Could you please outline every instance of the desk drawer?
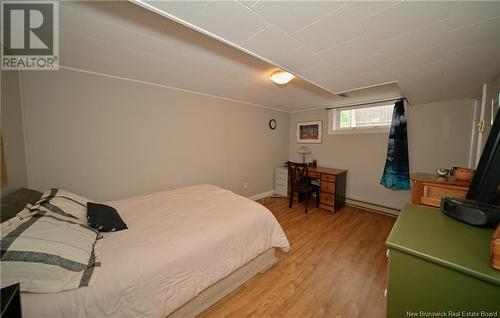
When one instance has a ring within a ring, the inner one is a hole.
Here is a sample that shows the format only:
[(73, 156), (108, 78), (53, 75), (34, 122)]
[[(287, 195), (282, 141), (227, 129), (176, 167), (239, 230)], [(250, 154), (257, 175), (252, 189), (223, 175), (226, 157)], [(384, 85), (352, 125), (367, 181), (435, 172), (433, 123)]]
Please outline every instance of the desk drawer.
[(327, 174), (322, 174), (321, 176), (321, 180), (331, 182), (335, 182), (335, 175)]
[(309, 171), (308, 174), (309, 177), (312, 178), (317, 178), (319, 179), (320, 177), (320, 173), (318, 172), (313, 172)]
[(334, 193), (335, 191), (335, 183), (331, 182), (323, 181), (321, 181), (321, 192), (330, 193)]
[(334, 195), (329, 193), (322, 192), (320, 196), (320, 201), (321, 203), (329, 206), (333, 206), (334, 204)]
[(428, 185), (424, 183), (423, 191), (423, 195), (421, 198), (421, 203), (427, 205), (436, 207), (440, 207), (442, 197), (445, 196), (457, 198), (465, 198), (467, 193), (467, 189), (460, 189), (448, 187), (443, 187), (432, 185)]

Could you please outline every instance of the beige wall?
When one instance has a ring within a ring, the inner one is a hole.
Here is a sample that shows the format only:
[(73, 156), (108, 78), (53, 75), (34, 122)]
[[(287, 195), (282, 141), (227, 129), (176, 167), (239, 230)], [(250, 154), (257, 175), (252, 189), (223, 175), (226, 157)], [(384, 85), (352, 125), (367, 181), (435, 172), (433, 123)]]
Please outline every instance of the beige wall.
[[(288, 114), (246, 104), (158, 86), (67, 70), (60, 70), (55, 72), (22, 72), (23, 99), (28, 145), (28, 159), (32, 186), (39, 190), (51, 187), (61, 187), (100, 200), (110, 200), (193, 184), (212, 183), (247, 196), (273, 190), (273, 169), (288, 159)], [(275, 130), (268, 129), (268, 121), (275, 117), (279, 127)], [(248, 189), (243, 188), (243, 182), (248, 182)]]
[(1, 127), (4, 145), (4, 153), (8, 179), (8, 184), (1, 188), (1, 196), (7, 195), (12, 192), (22, 187), (28, 187), (28, 181), (24, 137), (23, 130), (22, 113), (19, 84), (18, 71), (1, 71)]
[[(347, 197), (354, 199), (399, 209), (410, 199), (410, 192), (389, 190), (379, 184), (385, 163), (387, 148), (388, 134), (341, 134), (331, 135), (327, 134), (328, 124), (327, 110), (316, 110), (290, 114), (289, 138), (290, 142), (289, 153), (290, 160), (301, 160), (295, 149), (303, 144), (296, 144), (296, 125), (298, 121), (323, 120), (323, 143), (309, 145), (320, 166), (348, 169), (347, 186)], [(434, 172), (437, 167), (465, 166), (467, 164), (473, 106), (473, 100), (460, 100), (418, 105), (414, 105), (407, 107), (410, 171), (427, 172)]]

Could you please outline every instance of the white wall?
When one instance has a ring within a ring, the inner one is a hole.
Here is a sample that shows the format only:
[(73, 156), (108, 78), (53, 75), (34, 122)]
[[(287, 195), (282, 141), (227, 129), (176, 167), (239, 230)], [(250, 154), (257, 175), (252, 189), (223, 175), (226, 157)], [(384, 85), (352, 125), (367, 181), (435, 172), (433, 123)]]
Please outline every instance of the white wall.
[[(290, 142), (289, 153), (290, 160), (301, 161), (301, 156), (296, 153), (296, 149), (303, 144), (296, 144), (296, 125), (298, 121), (323, 120), (323, 143), (306, 145), (311, 148), (314, 157), (318, 159), (319, 166), (348, 169), (346, 197), (398, 209), (410, 200), (410, 191), (396, 191), (387, 189), (379, 184), (385, 164), (387, 149), (388, 133), (380, 134), (341, 134), (331, 135), (327, 134), (328, 118), (326, 109), (294, 113), (290, 114), (290, 125), (289, 138)], [(467, 166), (473, 106), (473, 100), (460, 100), (410, 106), (405, 109), (408, 121), (408, 130), (410, 165), (410, 172), (427, 172), (434, 173), (435, 169), (439, 167), (448, 168), (452, 166)]]
[[(53, 72), (22, 72), (23, 101), (28, 147), (28, 160), (32, 187), (41, 190), (50, 187), (61, 187), (98, 200), (110, 200), (193, 184), (212, 183), (247, 196), (273, 190), (273, 169), (288, 159), (288, 114), (281, 112), (233, 101), (152, 85), (69, 70), (60, 70)], [(268, 121), (275, 117), (279, 127), (275, 130), (268, 129)], [(248, 182), (249, 188), (243, 189), (243, 182)]]
[(2, 197), (22, 187), (28, 187), (28, 181), (24, 137), (23, 131), (22, 114), (18, 73), (17, 71), (1, 71), (1, 129), (2, 131), (5, 161), (8, 179), (8, 184), (1, 188), (1, 195)]

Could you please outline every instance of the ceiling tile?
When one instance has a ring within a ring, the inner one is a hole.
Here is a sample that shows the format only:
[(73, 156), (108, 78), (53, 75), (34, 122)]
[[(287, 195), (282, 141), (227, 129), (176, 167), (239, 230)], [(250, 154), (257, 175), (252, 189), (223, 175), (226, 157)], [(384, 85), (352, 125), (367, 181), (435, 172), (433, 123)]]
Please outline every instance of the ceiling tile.
[(455, 1), (450, 4), (450, 8), (448, 26), (450, 30), (486, 20), (490, 18), (500, 16), (500, 1)]
[(333, 65), (337, 65), (346, 64), (367, 56), (367, 52), (371, 52), (373, 47), (375, 43), (365, 35), (363, 35), (354, 39), (343, 43), (339, 45), (320, 52), (319, 55), (323, 59)]
[(174, 16), (178, 18), (187, 22), (193, 22), (197, 17), (204, 9), (207, 5), (209, 1), (147, 1), (142, 1), (158, 9)]
[(448, 62), (455, 63), (463, 62), (469, 60), (482, 59), (484, 58), (500, 56), (500, 39), (496, 41), (490, 41), (479, 43), (469, 46), (449, 51), (446, 53), (445, 58)]
[(376, 53), (362, 58), (350, 63), (341, 65), (335, 67), (335, 69), (339, 71), (346, 76), (357, 76), (362, 77), (363, 73), (375, 71), (378, 69), (383, 68), (387, 66), (387, 60), (382, 56)]
[(351, 81), (353, 86), (349, 89), (356, 89), (362, 87), (370, 86), (374, 85), (378, 85), (382, 83), (392, 82), (397, 80), (395, 73), (389, 68), (383, 67), (384, 68), (373, 69), (375, 68), (366, 69), (366, 71), (359, 75), (355, 75), (352, 73), (347, 77), (347, 81)]
[(286, 53), (280, 57), (275, 60), (278, 65), (291, 69), (299, 71), (304, 68), (321, 62), (322, 60), (318, 55), (307, 48), (302, 46), (296, 49)]
[(352, 11), (359, 19), (363, 19), (368, 17), (376, 13), (381, 10), (393, 5), (400, 1), (350, 1), (346, 3)]
[(89, 57), (86, 51), (83, 51), (75, 47), (70, 43), (66, 45), (61, 42), (59, 50), (60, 50), (59, 55), (60, 59), (58, 60), (59, 65), (68, 66), (81, 69), (87, 69), (89, 64)]
[(398, 68), (402, 69), (410, 67), (414, 67), (425, 64), (442, 61), (444, 58), (444, 48), (440, 45), (436, 45), (436, 46), (399, 56), (387, 62), (387, 65), (394, 69)]
[(332, 76), (332, 75), (336, 76), (339, 72), (335, 71), (331, 65), (323, 61), (305, 68), (299, 71), (298, 74), (306, 78), (315, 82), (319, 82)]
[(71, 6), (68, 6), (66, 2), (60, 2), (60, 24), (65, 26), (64, 30), (59, 31), (71, 30), (74, 32), (81, 32), (83, 28), (83, 20), (80, 11)]
[[(491, 79), (500, 69), (500, 17), (494, 18), (496, 5), (473, 3), (414, 2), (392, 3), (313, 1), (251, 1), (234, 2), (210, 1), (204, 8), (202, 0), (197, 3), (177, 3), (149, 2), (163, 5), (181, 19), (192, 19), (194, 25), (276, 63), (333, 92), (348, 91), (385, 82), (400, 81), (404, 93), (415, 103), (476, 96), (483, 83)], [(89, 70), (127, 77), (290, 110), (322, 106), (339, 98), (298, 78), (285, 87), (278, 87), (269, 81), (269, 74), (277, 68), (203, 34), (128, 2), (62, 2), (61, 7), (61, 64)]]
[(89, 64), (88, 68), (89, 70), (101, 73), (110, 74), (111, 70), (110, 69), (111, 60), (108, 56), (104, 56), (95, 54), (89, 54)]
[(291, 34), (307, 26), (322, 17), (341, 7), (343, 3), (339, 1), (338, 2), (332, 1), (260, 1), (252, 7), (252, 8), (269, 22), (274, 24)]
[(447, 17), (449, 4), (448, 2), (432, 2), (432, 7), (429, 7), (429, 2), (423, 1), (417, 1), (413, 2), (401, 2), (385, 9), (361, 22), (368, 34), (378, 41), (382, 41), (425, 26), (443, 19)]
[(242, 44), (242, 46), (252, 52), (269, 59), (273, 59), (299, 47), (300, 43), (280, 30), (272, 24), (267, 27)]
[(500, 16), (480, 23), (475, 24), (448, 32), (446, 40), (447, 49), (451, 50), (487, 41), (500, 41)]
[(246, 6), (250, 8), (251, 8), (256, 4), (258, 0), (237, 0)]
[(303, 42), (305, 46), (316, 52), (321, 51), (330, 47), (336, 46), (342, 43), (355, 38), (363, 34), (364, 32), (361, 26), (357, 21), (348, 8), (344, 6), (338, 10), (319, 20), (294, 34), (295, 37)]
[(200, 14), (196, 20), (196, 25), (211, 33), (221, 37), (228, 41), (238, 44), (243, 42), (266, 27), (265, 21), (244, 5), (238, 2), (232, 1), (215, 1), (209, 3), (205, 10)]
[(403, 79), (399, 81), (399, 84), (403, 93), (412, 103), (412, 105), (422, 104), (436, 101), (441, 98), (441, 82), (431, 78), (426, 79), (414, 80), (409, 80)]
[(437, 61), (439, 62), (434, 62), (422, 65), (415, 67), (410, 67), (402, 69), (400, 68), (392, 68), (394, 72), (399, 80), (405, 80), (414, 81), (427, 79), (431, 79), (434, 81), (438, 81), (442, 79), (444, 66), (444, 61)]
[(441, 20), (432, 24), (417, 30), (409, 32), (382, 42), (377, 43), (377, 46), (379, 53), (389, 58), (413, 52), (417, 50), (421, 50), (433, 46), (443, 44), (446, 36), (446, 30), (447, 20)]
[(500, 68), (500, 56), (493, 57), (481, 59), (475, 59), (469, 60), (465, 62), (455, 63), (451, 61), (445, 61), (444, 68), (444, 75), (448, 78), (456, 77), (463, 78), (471, 78), (473, 73), (479, 77), (484, 75), (484, 79), (485, 81), (480, 84), (482, 84), (488, 81), (493, 74), (497, 73)]

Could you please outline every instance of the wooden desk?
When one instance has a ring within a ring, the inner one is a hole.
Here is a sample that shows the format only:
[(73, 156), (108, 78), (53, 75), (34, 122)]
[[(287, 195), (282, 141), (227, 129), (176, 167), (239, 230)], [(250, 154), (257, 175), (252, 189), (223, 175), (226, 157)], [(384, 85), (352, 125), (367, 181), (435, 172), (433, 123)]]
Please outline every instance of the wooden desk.
[(440, 177), (434, 174), (424, 173), (414, 173), (410, 175), (413, 184), (412, 195), (412, 203), (416, 204), (420, 204), (438, 207), (440, 206), (442, 196), (446, 196), (458, 198), (465, 198), (471, 182), (456, 180), (453, 176), (444, 177)]
[(343, 206), (345, 205), (346, 179), (347, 170), (321, 167), (308, 167), (308, 176), (312, 179), (317, 179), (320, 183), (320, 208), (330, 211), (335, 212)]

